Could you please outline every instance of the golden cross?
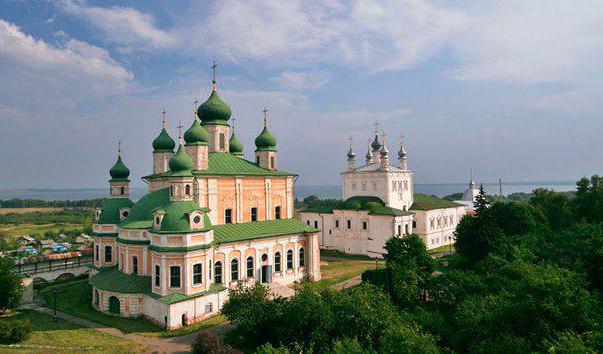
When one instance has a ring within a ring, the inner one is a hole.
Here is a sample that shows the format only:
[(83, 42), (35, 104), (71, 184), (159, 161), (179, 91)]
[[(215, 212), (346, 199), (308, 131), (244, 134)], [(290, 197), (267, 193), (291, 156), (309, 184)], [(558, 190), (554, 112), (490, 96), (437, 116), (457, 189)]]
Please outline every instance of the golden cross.
[(261, 111), (264, 113), (264, 126), (267, 126), (267, 113), (268, 111), (267, 107), (263, 107), (265, 108)]
[(236, 118), (233, 117), (231, 120), (232, 122), (232, 127), (234, 133), (235, 128)]
[(179, 123), (177, 127), (179, 130), (179, 137), (182, 137), (182, 129), (183, 127), (180, 120)]
[(118, 143), (118, 156), (121, 156), (121, 140), (119, 140)]
[(216, 88), (216, 69), (217, 65), (215, 61), (216, 60), (213, 60), (212, 71), (212, 88), (215, 92)]
[(164, 108), (161, 113), (162, 114), (162, 118), (163, 128), (166, 128), (167, 127), (166, 118), (166, 114), (167, 112), (165, 108)]

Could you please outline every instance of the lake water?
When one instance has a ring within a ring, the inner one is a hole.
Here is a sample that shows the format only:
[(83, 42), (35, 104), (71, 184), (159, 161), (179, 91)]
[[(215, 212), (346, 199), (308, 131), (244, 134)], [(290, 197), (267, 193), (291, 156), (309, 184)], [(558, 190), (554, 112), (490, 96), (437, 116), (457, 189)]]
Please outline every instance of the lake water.
[[(0, 200), (15, 198), (49, 200), (79, 200), (106, 197), (109, 192), (108, 188), (97, 188), (95, 189), (0, 189)], [(521, 182), (503, 183), (503, 194), (506, 195), (511, 193), (520, 192), (528, 193), (537, 188), (547, 188), (559, 191), (570, 191), (575, 190), (575, 181), (562, 181), (560, 182)], [(340, 186), (309, 186), (297, 185), (295, 188), (295, 194), (296, 198), (301, 199), (311, 195), (316, 195), (323, 198), (341, 198), (342, 191)], [(455, 183), (447, 184), (415, 184), (415, 192), (435, 195), (441, 197), (454, 193), (462, 192), (467, 188), (467, 184)], [(135, 201), (147, 193), (147, 188), (135, 187), (131, 189), (131, 198)], [(484, 186), (488, 194), (498, 194), (499, 188), (498, 183), (486, 183)]]

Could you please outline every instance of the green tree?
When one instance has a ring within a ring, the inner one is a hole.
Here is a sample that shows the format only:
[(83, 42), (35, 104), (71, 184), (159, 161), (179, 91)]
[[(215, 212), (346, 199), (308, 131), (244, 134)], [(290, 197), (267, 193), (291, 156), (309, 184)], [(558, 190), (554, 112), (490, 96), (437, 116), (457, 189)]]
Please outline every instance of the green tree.
[(390, 327), (385, 333), (380, 342), (379, 353), (411, 354), (418, 353), (431, 354), (436, 354), (440, 352), (435, 339), (432, 335), (425, 333), (415, 326), (408, 324), (398, 324)]
[(22, 282), (21, 276), (14, 272), (14, 261), (8, 257), (0, 257), (0, 284), (2, 284), (0, 287), (0, 309), (11, 309), (16, 307), (19, 305), (24, 289)]
[(479, 192), (475, 199), (474, 204), (474, 208), (476, 212), (476, 217), (480, 218), (484, 215), (490, 204), (487, 197), (483, 184), (480, 184), (479, 191)]
[(426, 285), (434, 269), (434, 263), (424, 244), (419, 237), (415, 235), (402, 238), (393, 237), (388, 240), (384, 248), (387, 252), (384, 256), (386, 263), (386, 270), (387, 286), (395, 303), (405, 307), (414, 305), (422, 299)]
[(534, 189), (532, 196), (529, 201), (530, 205), (541, 210), (545, 216), (550, 226), (553, 230), (560, 230), (568, 227), (572, 225), (574, 221), (571, 204), (569, 198), (564, 194), (547, 189), (542, 188)]

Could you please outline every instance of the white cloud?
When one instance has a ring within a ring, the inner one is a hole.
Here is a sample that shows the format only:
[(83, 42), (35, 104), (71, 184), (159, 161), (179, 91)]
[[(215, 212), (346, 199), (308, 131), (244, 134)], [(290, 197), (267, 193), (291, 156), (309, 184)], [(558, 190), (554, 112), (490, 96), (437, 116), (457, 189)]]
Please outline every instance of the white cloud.
[(281, 73), (272, 80), (274, 81), (284, 88), (294, 90), (318, 89), (327, 83), (330, 79), (329, 74), (322, 72), (304, 72), (286, 71)]
[(600, 25), (603, 21), (603, 1), (542, 0), (528, 1), (515, 0), (483, 3), (468, 11), (468, 22), (461, 32), (450, 41), (460, 66), (451, 72), (452, 77), (462, 80), (486, 82), (502, 82), (526, 84), (566, 82), (574, 82), (586, 79), (600, 68), (600, 63), (603, 56), (603, 29)]
[(83, 91), (104, 95), (114, 94), (125, 91), (134, 75), (114, 61), (106, 50), (72, 39), (67, 40), (62, 46), (56, 46), (23, 33), (18, 27), (11, 23), (0, 20), (0, 60), (7, 62), (3, 69), (5, 77), (4, 84), (19, 84), (19, 80), (31, 80), (34, 87), (51, 81), (61, 86), (76, 82), (89, 89)]
[(120, 50), (124, 52), (135, 49), (144, 50), (149, 50), (174, 46), (178, 39), (173, 35), (161, 29), (155, 24), (155, 20), (153, 16), (149, 14), (141, 12), (133, 8), (116, 6), (108, 8), (88, 6), (83, 2), (76, 2), (69, 0), (64, 0), (59, 3), (60, 8), (68, 14), (81, 18), (100, 30), (103, 35), (102, 39), (109, 42), (124, 46)]
[(434, 54), (463, 21), (463, 16), (457, 11), (437, 6), (426, 0), (380, 1), (356, 1), (350, 4), (342, 2), (326, 1), (317, 2), (262, 0), (242, 2), (229, 0), (218, 2), (211, 10), (207, 22), (198, 27), (195, 45), (217, 51), (228, 57), (238, 60), (245, 59), (264, 60), (274, 65), (289, 64), (303, 66), (316, 62), (343, 63), (353, 66), (365, 67), (373, 71), (410, 68)]

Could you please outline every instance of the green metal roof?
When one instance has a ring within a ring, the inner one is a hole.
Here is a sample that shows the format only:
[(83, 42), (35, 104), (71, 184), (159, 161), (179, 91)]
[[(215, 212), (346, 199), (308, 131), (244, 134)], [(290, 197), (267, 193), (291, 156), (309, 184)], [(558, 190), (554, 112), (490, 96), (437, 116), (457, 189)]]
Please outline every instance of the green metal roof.
[(216, 284), (210, 285), (209, 289), (205, 291), (191, 295), (175, 294), (170, 294), (163, 297), (152, 292), (151, 287), (151, 276), (139, 276), (130, 274), (126, 274), (118, 270), (117, 267), (112, 267), (108, 268), (102, 268), (90, 278), (89, 283), (95, 288), (119, 293), (136, 294), (143, 294), (148, 295), (156, 299), (165, 304), (171, 304), (225, 290), (223, 286)]
[(242, 223), (218, 225), (214, 226), (214, 241), (217, 243), (224, 243), (248, 240), (262, 238), (277, 236), (308, 233), (319, 232), (319, 230), (309, 226), (297, 219), (288, 219), (261, 221)]
[(119, 210), (123, 208), (130, 208), (134, 203), (128, 198), (109, 198), (104, 201), (101, 207), (101, 213), (99, 219), (98, 224), (115, 224), (120, 223), (120, 219)]
[(438, 209), (449, 208), (461, 207), (463, 205), (445, 200), (432, 195), (420, 194), (414, 194), (414, 202), (410, 209), (411, 210), (418, 210), (425, 211)]
[(89, 283), (94, 287), (103, 290), (112, 291), (122, 293), (127, 293), (146, 294), (150, 293), (151, 285), (151, 276), (138, 276), (130, 274), (126, 274), (118, 270), (117, 267), (112, 267), (108, 268), (104, 268), (90, 278)]
[(371, 215), (376, 215), (395, 216), (405, 216), (414, 215), (410, 212), (390, 207), (380, 207), (373, 209), (368, 213)]
[[(224, 152), (210, 152), (208, 155), (208, 170), (193, 170), (192, 174), (196, 176), (294, 176), (294, 174), (288, 172), (267, 170), (260, 167), (254, 163), (243, 158), (238, 157), (232, 154)], [(172, 172), (166, 172), (161, 174), (149, 175), (142, 178), (147, 179), (160, 178), (173, 176)]]
[(131, 229), (144, 229), (152, 227), (152, 213), (154, 209), (169, 204), (169, 191), (167, 187), (147, 194), (134, 204), (129, 216), (124, 222), (119, 225), (120, 228)]
[(206, 213), (203, 214), (205, 228), (201, 229), (193, 230), (190, 228), (189, 215), (191, 212), (203, 210), (194, 202), (190, 201), (182, 201), (180, 202), (170, 202), (160, 210), (166, 213), (165, 214), (161, 222), (159, 233), (176, 233), (199, 232), (203, 232), (211, 229), (211, 223)]

